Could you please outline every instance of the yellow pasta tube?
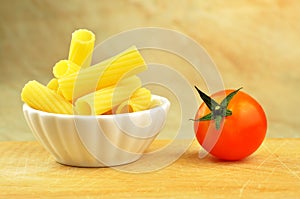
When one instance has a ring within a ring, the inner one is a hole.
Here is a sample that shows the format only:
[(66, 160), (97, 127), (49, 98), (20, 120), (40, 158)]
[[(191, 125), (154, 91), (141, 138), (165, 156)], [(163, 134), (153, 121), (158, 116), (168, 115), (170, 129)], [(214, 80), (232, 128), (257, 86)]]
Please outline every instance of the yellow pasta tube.
[(116, 111), (117, 114), (121, 113), (142, 111), (143, 110), (149, 109), (151, 102), (151, 93), (148, 89), (144, 88), (139, 88), (134, 92), (128, 101), (125, 101), (119, 105)]
[(89, 67), (91, 63), (92, 54), (94, 46), (95, 40), (95, 36), (91, 31), (84, 29), (79, 29), (72, 33), (72, 37), (69, 52), (68, 60), (69, 60), (82, 67), (83, 68)]
[(61, 61), (57, 62), (53, 68), (53, 74), (56, 78), (60, 78), (67, 75), (74, 73), (80, 70), (80, 66), (79, 66), (71, 61), (69, 60), (59, 60)]
[(74, 102), (77, 98), (99, 89), (107, 87), (116, 84), (121, 79), (125, 76), (129, 76), (134, 75), (147, 69), (146, 65), (143, 58), (139, 52), (135, 47), (133, 47), (116, 56), (112, 59), (107, 60), (100, 63), (91, 67), (81, 70), (78, 72), (64, 77), (59, 79), (59, 88), (62, 92), (63, 96), (68, 100), (73, 100)]
[(133, 112), (132, 108), (129, 104), (129, 101), (127, 100), (123, 102), (117, 107), (118, 108), (114, 111), (112, 111), (116, 113), (114, 114), (129, 113)]
[(47, 86), (49, 89), (56, 91), (58, 90), (58, 80), (56, 78), (52, 78), (48, 83)]
[(133, 93), (134, 94), (130, 97), (129, 104), (134, 112), (140, 111), (148, 109), (151, 102), (151, 93), (148, 89), (144, 88), (141, 88), (139, 89)]
[(73, 112), (72, 104), (67, 101), (61, 96), (59, 95), (54, 91), (34, 80), (35, 81), (30, 81), (26, 84), (22, 90), (21, 97), (22, 101), (23, 101), (31, 107), (35, 109), (47, 112), (65, 114), (72, 114)]
[(156, 107), (161, 105), (162, 103), (160, 100), (156, 99), (153, 100), (152, 98), (150, 105), (149, 104), (149, 109), (152, 108)]
[(113, 86), (107, 87), (94, 92), (79, 98), (77, 100), (75, 103), (75, 109), (77, 114), (84, 115), (99, 115), (107, 112), (112, 109), (118, 105), (123, 101), (128, 100), (132, 93), (141, 86), (141, 80), (136, 76), (132, 76), (122, 80), (117, 84)]
[(54, 91), (58, 94), (63, 97), (62, 92), (60, 91), (58, 83), (58, 79), (57, 78), (53, 78), (48, 82), (47, 86), (48, 88)]

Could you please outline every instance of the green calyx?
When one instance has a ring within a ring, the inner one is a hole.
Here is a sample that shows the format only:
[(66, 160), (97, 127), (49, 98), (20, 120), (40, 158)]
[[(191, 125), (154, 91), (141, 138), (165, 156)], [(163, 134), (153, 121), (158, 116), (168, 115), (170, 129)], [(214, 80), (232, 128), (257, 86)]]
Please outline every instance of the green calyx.
[(229, 94), (222, 100), (220, 104), (218, 103), (195, 86), (195, 87), (201, 98), (210, 110), (212, 112), (198, 119), (195, 120), (193, 120), (198, 122), (203, 121), (215, 120), (216, 128), (218, 131), (220, 128), (221, 122), (224, 117), (230, 116), (232, 115), (232, 111), (227, 109), (228, 106), (232, 98), (236, 95), (238, 91), (242, 89), (242, 87), (234, 91)]

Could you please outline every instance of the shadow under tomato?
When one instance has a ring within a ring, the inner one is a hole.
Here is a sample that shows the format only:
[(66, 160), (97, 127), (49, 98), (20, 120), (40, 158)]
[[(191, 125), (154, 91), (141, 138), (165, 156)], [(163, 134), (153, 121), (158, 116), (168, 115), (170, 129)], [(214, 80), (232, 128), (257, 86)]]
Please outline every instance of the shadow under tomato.
[[(255, 154), (254, 156), (250, 156), (240, 160), (225, 160), (217, 158), (212, 155), (208, 153), (205, 155), (201, 155), (201, 158), (199, 155), (200, 150), (192, 150), (194, 151), (190, 151), (189, 154), (185, 154), (187, 155), (182, 157), (182, 158), (187, 160), (192, 163), (201, 164), (205, 163), (222, 164), (224, 165), (229, 164), (243, 164), (253, 162), (251, 161), (255, 160)], [(201, 148), (201, 152), (203, 152), (202, 150)]]

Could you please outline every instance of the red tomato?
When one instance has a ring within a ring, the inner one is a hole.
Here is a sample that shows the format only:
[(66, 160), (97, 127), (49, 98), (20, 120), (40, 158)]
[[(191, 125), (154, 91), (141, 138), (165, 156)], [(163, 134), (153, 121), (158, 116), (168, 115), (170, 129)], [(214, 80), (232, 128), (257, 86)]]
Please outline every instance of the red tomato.
[[(194, 128), (198, 142), (208, 152), (219, 159), (228, 160), (240, 160), (250, 155), (257, 150), (257, 149), (262, 143), (265, 137), (267, 128), (267, 120), (263, 109), (257, 101), (247, 94), (241, 91), (238, 91), (229, 102), (226, 109), (231, 111), (233, 114), (222, 118), (219, 129), (216, 128), (216, 120), (200, 121), (195, 121), (212, 112), (205, 103), (201, 104), (195, 117)], [(220, 104), (224, 97), (224, 91), (220, 91), (210, 97)], [(235, 90), (225, 90), (226, 96)]]

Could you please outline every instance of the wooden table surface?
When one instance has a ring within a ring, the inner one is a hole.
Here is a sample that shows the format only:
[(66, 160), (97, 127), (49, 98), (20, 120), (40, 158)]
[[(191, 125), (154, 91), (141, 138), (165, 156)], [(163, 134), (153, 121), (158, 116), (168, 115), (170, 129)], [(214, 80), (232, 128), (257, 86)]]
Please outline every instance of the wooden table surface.
[[(37, 142), (0, 142), (0, 198), (26, 198), (49, 197), (75, 198), (80, 197), (89, 198), (86, 196), (106, 198), (229, 198), (300, 198), (300, 139), (267, 139), (255, 154), (242, 161), (230, 162), (222, 162), (208, 156), (202, 159), (198, 159), (199, 146), (195, 141), (191, 146), (176, 162), (162, 169), (147, 173), (132, 173), (117, 171), (118, 167), (114, 168), (80, 168), (65, 166), (55, 162), (51, 155)], [(151, 146), (149, 151), (163, 146), (169, 141), (157, 140)]]

